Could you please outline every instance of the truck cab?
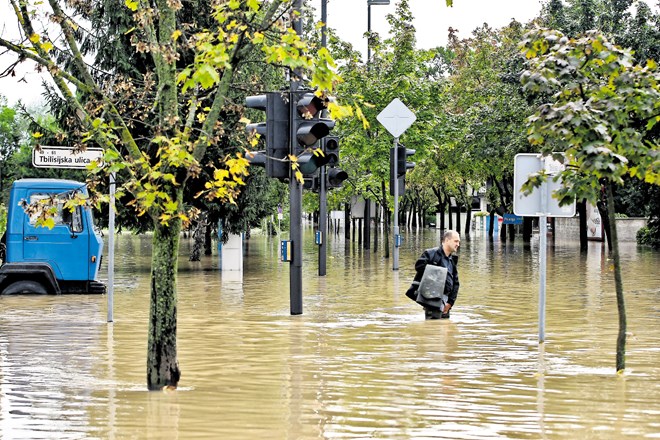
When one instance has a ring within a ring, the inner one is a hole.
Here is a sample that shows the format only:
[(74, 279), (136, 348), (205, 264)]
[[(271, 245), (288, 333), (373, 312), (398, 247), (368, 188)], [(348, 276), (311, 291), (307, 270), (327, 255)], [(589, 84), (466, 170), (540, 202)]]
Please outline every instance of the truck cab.
[[(64, 207), (66, 200), (77, 194), (87, 196), (87, 189), (84, 183), (70, 180), (50, 179), (21, 179), (14, 182), (11, 189), (7, 217), (7, 230), (2, 240), (6, 248), (4, 261), (0, 269), (0, 294), (33, 293), (105, 293), (105, 285), (97, 281), (103, 246), (102, 238), (94, 226), (92, 211), (88, 206), (78, 206), (72, 211)], [(37, 213), (29, 214), (24, 208), (47, 198), (54, 223), (52, 228), (37, 225)]]

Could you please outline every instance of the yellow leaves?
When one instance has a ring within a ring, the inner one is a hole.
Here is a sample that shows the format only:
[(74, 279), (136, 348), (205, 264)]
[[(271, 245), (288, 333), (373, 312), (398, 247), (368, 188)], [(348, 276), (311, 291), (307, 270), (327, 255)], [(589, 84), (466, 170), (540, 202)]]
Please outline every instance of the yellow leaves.
[(355, 113), (358, 119), (362, 122), (363, 126), (363, 129), (366, 130), (368, 129), (370, 125), (368, 120), (363, 113), (361, 109), (357, 104), (355, 107)]
[(38, 139), (44, 136), (43, 135), (42, 133), (37, 131), (38, 132), (34, 132), (32, 135), (33, 138)]
[(224, 181), (228, 176), (229, 178), (229, 171), (224, 169), (216, 169), (213, 175), (216, 182), (220, 182)]
[[(328, 110), (330, 113), (331, 118), (337, 120), (353, 116), (353, 108), (349, 106), (343, 106), (336, 103), (337, 102), (330, 101), (328, 104)], [(357, 110), (357, 105), (356, 108)], [(361, 115), (361, 110), (360, 113)]]
[(35, 44), (39, 43), (40, 39), (40, 36), (37, 34), (32, 34), (29, 38), (30, 41), (34, 44)]
[(178, 39), (182, 34), (183, 33), (179, 30), (175, 30), (172, 34), (171, 38), (172, 38), (173, 41), (177, 41)]
[(37, 225), (40, 226), (45, 227), (52, 230), (55, 225), (55, 221), (53, 217), (48, 218), (37, 221)]
[(262, 44), (264, 41), (264, 34), (260, 32), (254, 32), (251, 39), (253, 44), (258, 45)]
[(250, 10), (254, 12), (258, 11), (260, 7), (261, 3), (261, 1), (257, 0), (247, 0), (247, 5)]
[(40, 45), (41, 49), (45, 51), (46, 52), (50, 52), (54, 47), (54, 46), (51, 42), (47, 41)]
[(129, 10), (130, 10), (133, 12), (137, 11), (139, 5), (139, 1), (137, 0), (125, 0), (125, 4)]
[(299, 168), (298, 157), (295, 155), (291, 155), (291, 153), (288, 157), (288, 158), (291, 164), (291, 167), (294, 172), (294, 178), (300, 183), (304, 183), (304, 177), (302, 173)]
[(176, 212), (178, 207), (178, 203), (175, 201), (169, 201), (164, 204), (164, 206), (165, 210), (169, 212)]

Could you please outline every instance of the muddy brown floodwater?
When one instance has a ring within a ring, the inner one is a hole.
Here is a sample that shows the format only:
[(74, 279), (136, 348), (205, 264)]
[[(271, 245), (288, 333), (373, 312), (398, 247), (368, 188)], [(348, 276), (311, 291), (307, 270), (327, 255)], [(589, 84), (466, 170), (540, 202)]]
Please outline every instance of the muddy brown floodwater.
[(393, 271), (391, 260), (344, 242), (343, 236), (329, 236), (327, 276), (318, 278), (312, 228), (306, 227), (303, 270), (304, 314), (290, 316), (288, 264), (278, 262), (279, 240), (255, 234), (246, 246), (244, 279), (219, 271), (217, 254), (196, 263), (188, 262), (189, 241), (183, 238), (179, 272), (178, 349), (182, 378), (176, 393), (146, 391), (146, 346), (149, 299), (150, 237), (122, 234), (117, 239), (114, 309), (115, 322), (108, 325), (106, 296), (0, 296), (0, 438), (5, 439), (438, 439), (660, 439), (660, 253), (628, 243), (621, 246), (628, 323), (627, 370), (621, 377), (615, 373), (615, 350), (618, 325), (611, 261), (600, 243), (591, 243), (587, 254), (580, 254), (576, 241), (548, 241), (546, 343), (538, 344), (538, 236), (527, 250), (521, 241), (504, 245), (479, 236), (463, 241), (460, 251), (461, 290), (450, 320), (425, 321), (421, 309), (403, 294), (413, 277), (413, 263), (422, 250), (437, 244), (440, 234), (434, 230), (407, 233), (400, 255), (400, 271)]

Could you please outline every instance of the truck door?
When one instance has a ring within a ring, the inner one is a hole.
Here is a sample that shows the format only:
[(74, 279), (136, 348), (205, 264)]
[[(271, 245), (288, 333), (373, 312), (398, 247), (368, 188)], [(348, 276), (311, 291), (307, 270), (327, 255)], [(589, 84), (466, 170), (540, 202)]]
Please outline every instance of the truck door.
[[(60, 280), (87, 280), (90, 262), (88, 254), (89, 244), (89, 231), (84, 230), (85, 226), (82, 220), (82, 208), (77, 206), (73, 212), (63, 208), (65, 200), (56, 200), (56, 212), (53, 218), (56, 224), (52, 229), (36, 225), (37, 215), (25, 216), (23, 246), (24, 258), (25, 262), (44, 262), (49, 264), (55, 273), (56, 278)], [(28, 193), (29, 203), (33, 203), (41, 199), (51, 198), (50, 194), (45, 193), (41, 190)]]

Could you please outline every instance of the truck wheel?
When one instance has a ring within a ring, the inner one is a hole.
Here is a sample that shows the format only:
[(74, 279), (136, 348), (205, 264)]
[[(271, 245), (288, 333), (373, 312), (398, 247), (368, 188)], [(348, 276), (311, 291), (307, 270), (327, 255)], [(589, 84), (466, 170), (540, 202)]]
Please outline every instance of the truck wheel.
[(40, 282), (29, 280), (20, 280), (12, 283), (6, 288), (1, 292), (4, 294), (48, 294), (45, 288)]

